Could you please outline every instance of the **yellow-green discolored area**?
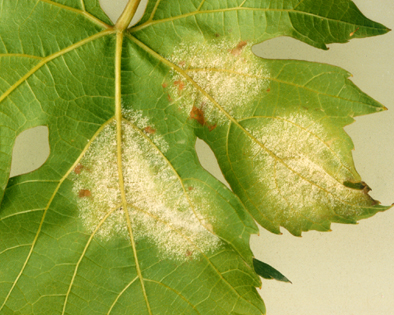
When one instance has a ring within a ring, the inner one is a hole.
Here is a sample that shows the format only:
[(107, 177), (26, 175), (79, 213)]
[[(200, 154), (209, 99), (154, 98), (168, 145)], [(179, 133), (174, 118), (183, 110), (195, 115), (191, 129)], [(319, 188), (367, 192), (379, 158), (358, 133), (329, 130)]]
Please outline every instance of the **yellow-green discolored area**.
[[(184, 259), (197, 258), (199, 254), (206, 253), (218, 248), (221, 242), (217, 236), (213, 234), (212, 227), (215, 218), (209, 216), (207, 212), (208, 207), (202, 207), (203, 199), (199, 198), (200, 190), (196, 187), (187, 191), (162, 153), (167, 151), (168, 144), (163, 138), (155, 134), (155, 127), (138, 111), (124, 111), (125, 118), (122, 123), (122, 162), (124, 181), (124, 188), (128, 206), (127, 210), (131, 218), (133, 234), (136, 241), (146, 238), (157, 246), (163, 257), (173, 259)], [(73, 190), (76, 197), (81, 219), (86, 229), (92, 234), (103, 219), (108, 216), (96, 232), (96, 236), (104, 240), (119, 236), (127, 238), (128, 232), (119, 184), (119, 179), (117, 162), (116, 123), (112, 122), (105, 127), (94, 141), (75, 169), (72, 176), (74, 180)]]
[[(312, 226), (319, 230), (328, 230), (330, 226), (329, 219), (333, 217), (340, 221), (346, 221), (350, 223), (356, 218), (361, 218), (365, 215), (365, 208), (371, 208), (379, 203), (368, 196), (368, 188), (352, 170), (352, 165), (347, 164), (335, 148), (335, 140), (329, 135), (329, 127), (310, 115), (299, 113), (281, 117), (271, 117), (250, 119), (244, 123), (245, 128), (251, 135), (250, 140), (245, 144), (243, 153), (247, 158), (252, 160), (252, 169), (251, 176), (256, 188), (263, 192), (260, 199), (265, 208), (272, 209), (273, 219), (291, 230), (295, 227), (302, 230), (302, 226)], [(360, 183), (351, 185), (344, 183)]]

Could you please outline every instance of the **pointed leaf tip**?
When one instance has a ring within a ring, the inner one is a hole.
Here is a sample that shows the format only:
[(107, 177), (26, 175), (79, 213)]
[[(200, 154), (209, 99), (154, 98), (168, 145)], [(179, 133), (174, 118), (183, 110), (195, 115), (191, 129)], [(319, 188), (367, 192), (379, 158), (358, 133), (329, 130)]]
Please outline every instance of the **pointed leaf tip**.
[(254, 258), (253, 260), (254, 268), (257, 274), (263, 278), (268, 280), (275, 279), (275, 280), (283, 282), (292, 283), (290, 280), (277, 270), (269, 265), (259, 260)]

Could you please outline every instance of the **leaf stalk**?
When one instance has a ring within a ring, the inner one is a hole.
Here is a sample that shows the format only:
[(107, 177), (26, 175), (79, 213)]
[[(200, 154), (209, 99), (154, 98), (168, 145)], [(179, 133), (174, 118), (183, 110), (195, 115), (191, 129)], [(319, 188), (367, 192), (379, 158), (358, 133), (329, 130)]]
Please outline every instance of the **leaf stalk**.
[(142, 0), (129, 0), (124, 10), (119, 18), (116, 23), (115, 28), (119, 31), (123, 32), (127, 28), (135, 14), (139, 5), (141, 1)]

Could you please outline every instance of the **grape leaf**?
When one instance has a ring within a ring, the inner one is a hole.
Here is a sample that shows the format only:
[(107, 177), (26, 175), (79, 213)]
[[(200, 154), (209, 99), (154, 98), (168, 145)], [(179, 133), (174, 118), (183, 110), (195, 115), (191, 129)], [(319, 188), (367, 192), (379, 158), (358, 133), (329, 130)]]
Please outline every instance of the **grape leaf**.
[[(347, 71), (331, 66), (300, 61), (267, 60), (256, 57), (251, 50), (252, 45), (279, 36), (291, 36), (323, 50), (330, 43), (387, 33), (387, 28), (364, 17), (351, 1), (261, 1), (165, 0), (149, 1), (143, 17), (136, 26), (126, 29), (140, 1), (130, 1), (115, 26), (108, 19), (96, 0), (0, 0), (0, 95), (1, 144), (0, 195), (2, 199), (0, 215), (0, 313), (8, 314), (265, 314), (265, 306), (256, 290), (261, 284), (249, 245), (250, 235), (258, 231), (253, 219), (272, 232), (278, 233), (281, 225), (295, 235), (308, 230), (328, 230), (332, 222), (352, 223), (386, 209), (368, 196), (368, 187), (356, 172), (351, 156), (352, 142), (342, 129), (356, 116), (384, 110), (383, 106), (363, 93), (349, 81)], [(16, 136), (25, 130), (40, 125), (48, 125), (51, 153), (45, 164), (37, 171), (9, 179), (12, 149)], [(194, 147), (197, 136), (206, 141), (215, 152), (221, 168), (233, 191), (228, 189), (200, 166)]]

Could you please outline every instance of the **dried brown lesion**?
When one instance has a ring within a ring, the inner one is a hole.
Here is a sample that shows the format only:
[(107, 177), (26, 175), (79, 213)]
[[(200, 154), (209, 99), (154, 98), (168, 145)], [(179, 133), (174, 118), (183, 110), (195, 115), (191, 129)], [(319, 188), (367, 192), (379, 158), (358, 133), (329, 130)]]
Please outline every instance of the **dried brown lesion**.
[(203, 126), (207, 126), (208, 130), (210, 131), (214, 130), (217, 126), (217, 124), (213, 124), (213, 125), (207, 122), (205, 118), (203, 109), (203, 105), (199, 108), (193, 105), (192, 109), (190, 113), (190, 119), (192, 119), (196, 120), (199, 124)]
[(217, 124), (213, 124), (215, 125), (211, 125), (207, 126), (209, 131), (213, 131), (217, 126)]
[(78, 164), (74, 169), (74, 173), (78, 175), (79, 175), (84, 167), (82, 164)]
[(355, 34), (359, 29), (359, 27), (357, 28), (352, 32), (349, 34), (349, 37), (351, 37), (355, 35)]
[(231, 54), (235, 56), (240, 56), (244, 47), (248, 44), (247, 43), (246, 41), (240, 41), (237, 45), (236, 47), (231, 50), (230, 51)]
[(150, 126), (148, 126), (144, 128), (144, 131), (148, 134), (154, 134), (156, 133), (156, 129), (155, 129)]
[(174, 80), (174, 85), (177, 86), (178, 86), (178, 93), (181, 93), (182, 91), (185, 87), (185, 85), (183, 81), (179, 80), (175, 81)]
[(193, 251), (191, 250), (187, 250), (185, 255), (189, 260), (193, 260), (193, 256), (191, 255), (193, 255)]
[(90, 190), (88, 189), (81, 189), (79, 192), (78, 196), (80, 197), (78, 198), (91, 197), (91, 195), (92, 195)]
[(205, 116), (204, 118), (204, 113), (202, 108), (199, 108), (193, 105), (192, 109), (190, 113), (190, 119), (193, 119), (197, 121), (200, 125), (204, 126), (206, 123)]

